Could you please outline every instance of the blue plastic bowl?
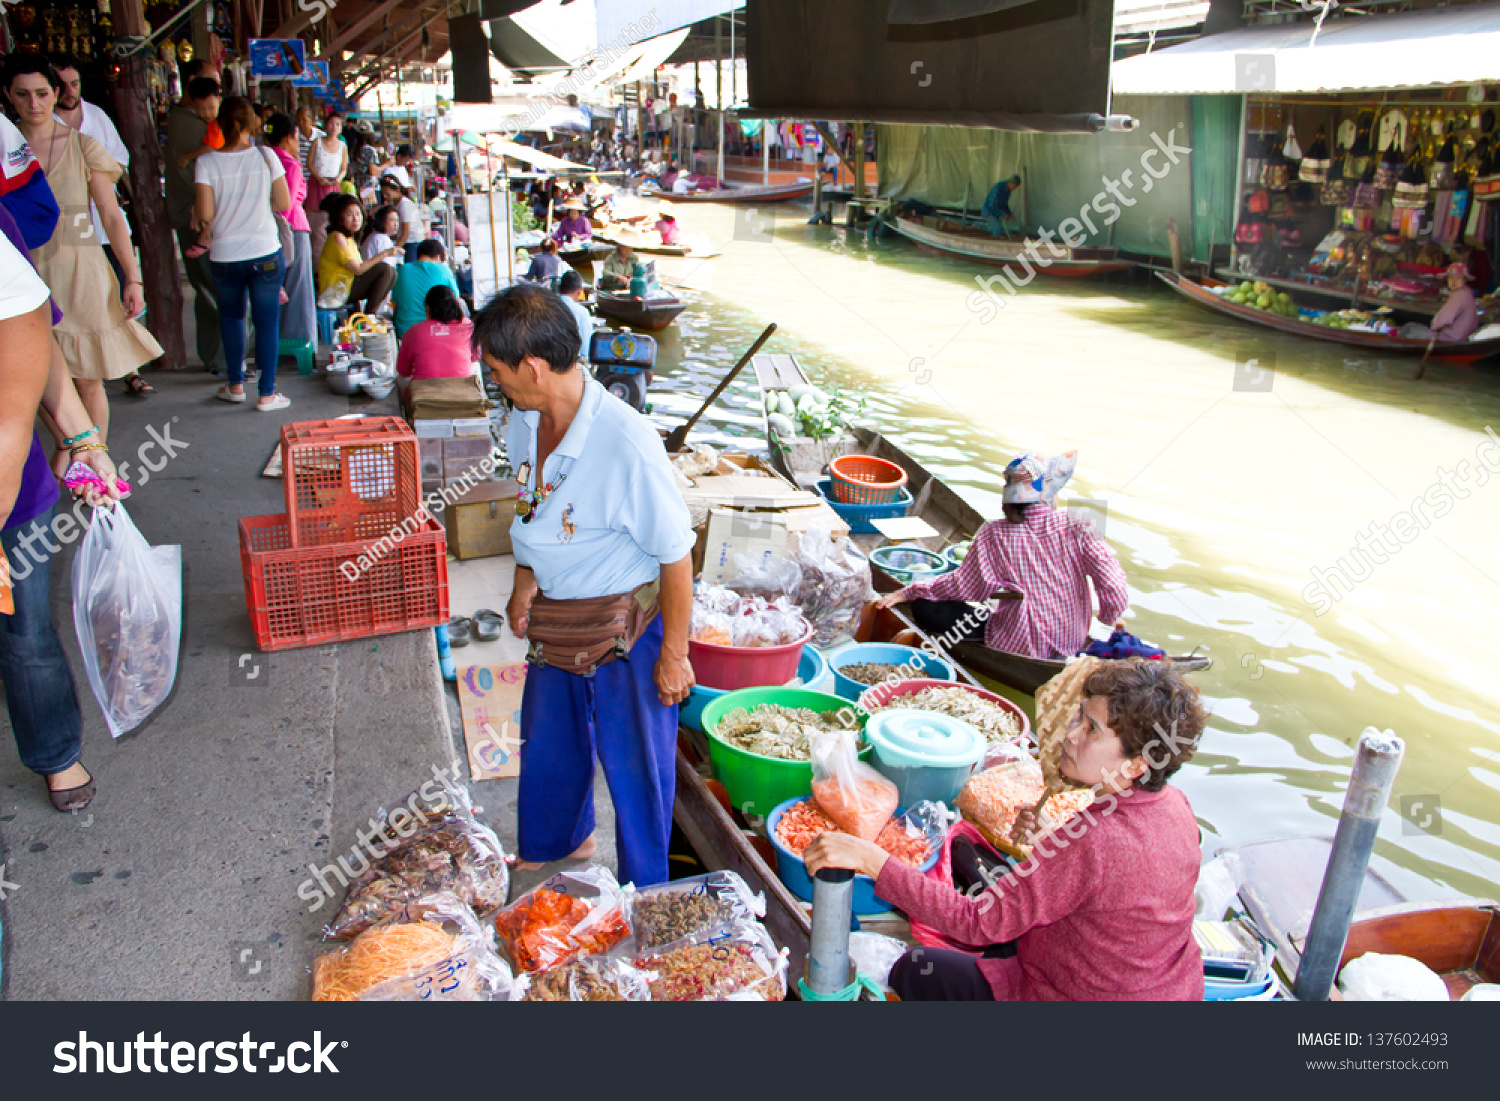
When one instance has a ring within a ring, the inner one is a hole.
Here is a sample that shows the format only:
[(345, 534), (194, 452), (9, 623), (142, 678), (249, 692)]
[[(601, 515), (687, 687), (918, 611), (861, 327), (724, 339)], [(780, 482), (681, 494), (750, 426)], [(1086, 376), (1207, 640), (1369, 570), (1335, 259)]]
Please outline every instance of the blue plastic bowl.
[[(695, 685), (688, 698), (679, 705), (679, 723), (702, 734), (702, 715), (707, 706), (731, 690)], [(828, 673), (827, 662), (823, 655), (810, 644), (805, 644), (800, 658), (797, 677), (805, 687), (815, 690), (823, 690), (818, 686)]]
[[(795, 804), (807, 801), (808, 796), (800, 796), (781, 803), (773, 810), (766, 823), (768, 837), (776, 852), (776, 870), (779, 878), (791, 893), (805, 901), (812, 901), (813, 887), (803, 859), (792, 853), (779, 842), (776, 831), (782, 815)], [(852, 910), (855, 915), (866, 915), (882, 913), (892, 910), (894, 906), (874, 893), (874, 880), (862, 874), (855, 874), (854, 879)], [(924, 873), (935, 865), (940, 854), (934, 850), (918, 871)], [(896, 813), (898, 817), (905, 812), (899, 806)]]
[(840, 667), (860, 663), (880, 663), (913, 666), (918, 670), (897, 679), (929, 679), (943, 681), (957, 681), (956, 672), (952, 665), (942, 659), (912, 647), (888, 643), (863, 643), (848, 647), (831, 656), (828, 661), (833, 673), (834, 693), (848, 700), (857, 701), (870, 686), (846, 677), (839, 672)]

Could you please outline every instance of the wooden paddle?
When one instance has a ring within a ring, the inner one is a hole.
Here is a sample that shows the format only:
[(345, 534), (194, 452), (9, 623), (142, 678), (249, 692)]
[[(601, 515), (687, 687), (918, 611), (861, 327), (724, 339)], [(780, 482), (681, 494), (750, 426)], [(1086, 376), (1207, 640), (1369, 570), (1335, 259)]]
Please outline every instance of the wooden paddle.
[(776, 323), (770, 323), (750, 348), (734, 367), (722, 380), (703, 404), (685, 424), (673, 430), (667, 438), (665, 447), (670, 454), (681, 450), (692, 427), (721, 394), (776, 330)]
[(1419, 380), (1423, 378), (1428, 359), (1433, 349), (1436, 338), (1435, 332), (1429, 339), (1417, 372), (1415, 373), (1413, 381)]

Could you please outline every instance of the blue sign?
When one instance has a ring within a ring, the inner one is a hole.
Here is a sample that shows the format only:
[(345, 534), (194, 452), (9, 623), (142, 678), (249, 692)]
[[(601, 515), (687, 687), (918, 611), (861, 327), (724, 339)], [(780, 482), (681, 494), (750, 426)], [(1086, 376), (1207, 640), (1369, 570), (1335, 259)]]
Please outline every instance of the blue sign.
[(252, 76), (274, 79), (301, 77), (307, 70), (305, 43), (299, 39), (251, 39), (249, 45), (250, 72)]
[(297, 87), (306, 87), (321, 90), (328, 86), (330, 79), (330, 74), (328, 62), (315, 60), (308, 63), (305, 71), (300, 75), (292, 77), (291, 84)]

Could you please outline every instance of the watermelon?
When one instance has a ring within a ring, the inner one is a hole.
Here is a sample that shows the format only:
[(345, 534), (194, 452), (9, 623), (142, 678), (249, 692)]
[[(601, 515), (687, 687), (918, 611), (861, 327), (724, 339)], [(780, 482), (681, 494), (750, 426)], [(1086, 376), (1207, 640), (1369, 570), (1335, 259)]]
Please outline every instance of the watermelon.
[(796, 426), (790, 417), (779, 412), (768, 414), (767, 420), (770, 427), (777, 437), (787, 439), (794, 437), (797, 433)]
[(778, 410), (780, 414), (790, 419), (796, 416), (796, 405), (789, 393), (782, 391), (778, 396)]

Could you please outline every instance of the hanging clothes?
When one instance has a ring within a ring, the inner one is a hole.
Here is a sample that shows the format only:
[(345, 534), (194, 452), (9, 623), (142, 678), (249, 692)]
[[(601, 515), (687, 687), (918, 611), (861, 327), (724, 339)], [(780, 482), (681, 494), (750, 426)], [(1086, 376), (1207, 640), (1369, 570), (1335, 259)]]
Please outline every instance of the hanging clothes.
[(1405, 150), (1409, 121), (1405, 113), (1398, 109), (1392, 109), (1381, 118), (1378, 127), (1378, 150), (1382, 152), (1393, 146), (1399, 151)]

